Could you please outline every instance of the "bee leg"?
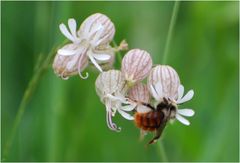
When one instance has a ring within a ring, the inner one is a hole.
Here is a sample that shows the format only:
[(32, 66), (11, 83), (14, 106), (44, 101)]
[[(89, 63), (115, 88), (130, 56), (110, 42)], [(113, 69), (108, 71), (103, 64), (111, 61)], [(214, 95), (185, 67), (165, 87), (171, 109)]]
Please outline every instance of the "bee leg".
[(145, 106), (151, 109), (151, 110), (155, 110), (155, 108), (149, 104), (144, 102), (137, 101), (133, 99), (128, 98), (128, 100), (134, 102)]
[(155, 137), (147, 144), (152, 144), (157, 142), (157, 141), (160, 137), (162, 133), (162, 132), (164, 129), (166, 125), (166, 121), (165, 120), (155, 132)]
[(164, 103), (168, 105), (169, 102), (168, 101), (164, 96), (163, 99)]
[(142, 141), (144, 137), (147, 133), (147, 132), (141, 129), (140, 130), (140, 135), (139, 140)]
[(152, 144), (156, 143), (158, 139), (159, 139), (161, 135), (158, 131), (157, 129), (155, 137), (151, 140), (150, 140), (148, 144)]
[(143, 105), (149, 108), (154, 111), (156, 109), (154, 107), (147, 103), (140, 103)]

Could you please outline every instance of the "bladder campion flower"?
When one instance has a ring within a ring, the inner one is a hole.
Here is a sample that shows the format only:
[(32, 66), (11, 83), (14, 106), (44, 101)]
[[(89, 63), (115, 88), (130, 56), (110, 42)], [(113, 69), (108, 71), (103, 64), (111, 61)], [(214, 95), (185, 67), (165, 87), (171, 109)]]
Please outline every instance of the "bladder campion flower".
[(132, 111), (136, 106), (132, 105), (131, 106), (125, 97), (126, 91), (126, 87), (125, 82), (120, 71), (116, 70), (108, 70), (110, 71), (103, 72), (97, 77), (95, 85), (96, 87), (96, 91), (101, 100), (101, 102), (105, 104), (106, 108), (106, 114), (107, 124), (110, 129), (115, 131), (119, 131), (122, 129), (116, 126), (116, 124), (112, 122), (112, 116), (114, 116), (117, 111), (126, 119), (131, 120), (135, 119), (129, 114), (125, 112)]
[(148, 87), (152, 95), (157, 102), (158, 103), (159, 103), (165, 100), (163, 99), (168, 99), (168, 103), (170, 103), (175, 106), (176, 106), (176, 110), (171, 111), (171, 115), (170, 116), (171, 118), (175, 118), (182, 123), (186, 125), (190, 125), (190, 122), (182, 116), (186, 116), (190, 117), (194, 115), (194, 111), (191, 109), (178, 109), (178, 105), (183, 103), (192, 99), (194, 92), (195, 91), (191, 90), (183, 97), (184, 92), (184, 88), (181, 84), (180, 86), (180, 81), (179, 77), (177, 73), (172, 67), (165, 65), (159, 65), (155, 67), (151, 70), (151, 71), (148, 78)]
[(72, 18), (68, 20), (68, 25), (69, 31), (66, 26), (67, 25), (61, 24), (59, 25), (60, 30), (65, 37), (71, 41), (71, 43), (66, 45), (62, 48), (58, 50), (57, 54), (54, 60), (53, 67), (55, 73), (64, 79), (76, 74), (79, 73), (80, 77), (84, 79), (88, 78), (88, 72), (84, 78), (80, 72), (86, 67), (88, 63), (88, 58), (94, 66), (102, 73), (102, 67), (98, 64), (103, 64), (109, 62), (114, 54), (115, 49), (110, 46), (110, 42), (111, 42), (115, 33), (115, 29), (114, 25), (108, 17), (100, 13), (96, 13), (88, 17), (81, 25), (79, 30), (77, 32), (77, 26), (76, 21)]
[(144, 79), (149, 73), (151, 69), (152, 65), (152, 61), (151, 57), (149, 53), (143, 50), (137, 49), (132, 49), (123, 57), (121, 70), (129, 86), (131, 86), (140, 81)]

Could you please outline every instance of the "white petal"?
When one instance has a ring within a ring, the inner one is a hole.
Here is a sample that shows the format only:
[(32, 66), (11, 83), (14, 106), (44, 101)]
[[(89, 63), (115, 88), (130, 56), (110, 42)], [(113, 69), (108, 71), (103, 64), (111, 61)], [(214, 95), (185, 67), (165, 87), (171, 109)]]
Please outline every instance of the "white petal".
[(64, 24), (60, 24), (59, 26), (60, 30), (65, 37), (66, 37), (73, 42), (74, 42), (74, 38), (70, 33), (67, 28)]
[(114, 96), (110, 94), (107, 94), (106, 97), (110, 98), (112, 100), (119, 101), (123, 103), (127, 103), (125, 99), (120, 97)]
[(182, 124), (186, 125), (190, 125), (190, 122), (186, 119), (180, 115), (178, 114), (176, 114), (176, 119), (182, 123)]
[(89, 58), (96, 68), (101, 72), (103, 71), (99, 64), (98, 64), (90, 52), (89, 51), (88, 56)]
[(118, 111), (125, 119), (130, 120), (134, 120), (134, 117), (127, 113), (119, 109), (118, 110)]
[(179, 85), (178, 90), (178, 99), (176, 100), (180, 100), (183, 96), (184, 92), (184, 88), (183, 85)]
[(70, 56), (76, 54), (77, 51), (75, 50), (61, 49), (60, 49), (56, 52), (60, 55), (66, 56)]
[(162, 86), (161, 82), (157, 82), (155, 86), (155, 89), (159, 97), (162, 98)]
[(72, 18), (68, 20), (68, 25), (71, 33), (74, 38), (76, 39), (76, 31), (77, 25), (75, 19)]
[(104, 54), (92, 54), (94, 58), (100, 61), (106, 61), (110, 59), (112, 57), (110, 55)]
[(177, 100), (177, 104), (180, 104), (185, 102), (191, 100), (194, 94), (194, 92), (195, 91), (191, 90), (181, 99)]
[(136, 108), (136, 103), (135, 105), (129, 105), (123, 106), (122, 105), (121, 110), (126, 111), (130, 111), (134, 110), (135, 106)]
[(196, 113), (191, 109), (178, 109), (177, 112), (182, 115), (185, 116), (190, 117), (194, 115)]
[(150, 86), (151, 92), (156, 101), (159, 101), (160, 99), (160, 98), (155, 90), (151, 84)]

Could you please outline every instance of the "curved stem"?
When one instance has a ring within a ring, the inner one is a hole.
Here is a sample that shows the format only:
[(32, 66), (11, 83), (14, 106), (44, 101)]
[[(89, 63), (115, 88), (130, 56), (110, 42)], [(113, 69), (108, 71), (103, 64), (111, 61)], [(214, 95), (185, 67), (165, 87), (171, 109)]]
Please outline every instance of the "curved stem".
[(47, 57), (41, 65), (40, 63), (40, 65), (32, 77), (25, 91), (20, 103), (15, 119), (13, 123), (13, 126), (10, 132), (10, 135), (6, 141), (5, 147), (4, 147), (3, 151), (3, 155), (2, 160), (6, 160), (7, 158), (15, 136), (20, 123), (24, 114), (26, 107), (30, 100), (32, 96), (42, 77), (48, 68), (52, 61), (56, 53), (56, 49), (59, 49), (57, 48), (55, 49), (54, 49), (49, 53)]
[(172, 14), (170, 23), (168, 31), (167, 38), (164, 50), (164, 52), (162, 60), (162, 64), (166, 64), (167, 58), (169, 51), (169, 50), (171, 39), (173, 32), (175, 24), (177, 17), (178, 12), (180, 3), (180, 1), (176, 0), (174, 3)]

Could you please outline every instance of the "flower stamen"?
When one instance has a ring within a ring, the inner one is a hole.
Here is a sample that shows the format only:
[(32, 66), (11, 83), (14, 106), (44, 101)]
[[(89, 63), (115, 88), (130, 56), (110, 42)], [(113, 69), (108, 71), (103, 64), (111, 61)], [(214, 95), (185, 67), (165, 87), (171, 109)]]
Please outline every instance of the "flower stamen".
[(103, 72), (102, 68), (100, 66), (96, 61), (92, 55), (92, 52), (90, 51), (88, 51), (87, 54), (89, 58), (96, 68), (101, 72)]
[(119, 132), (121, 131), (121, 129), (119, 126), (118, 128), (116, 124), (112, 122), (112, 112), (110, 111), (106, 111), (106, 115), (107, 113), (106, 118), (108, 128), (114, 131)]

